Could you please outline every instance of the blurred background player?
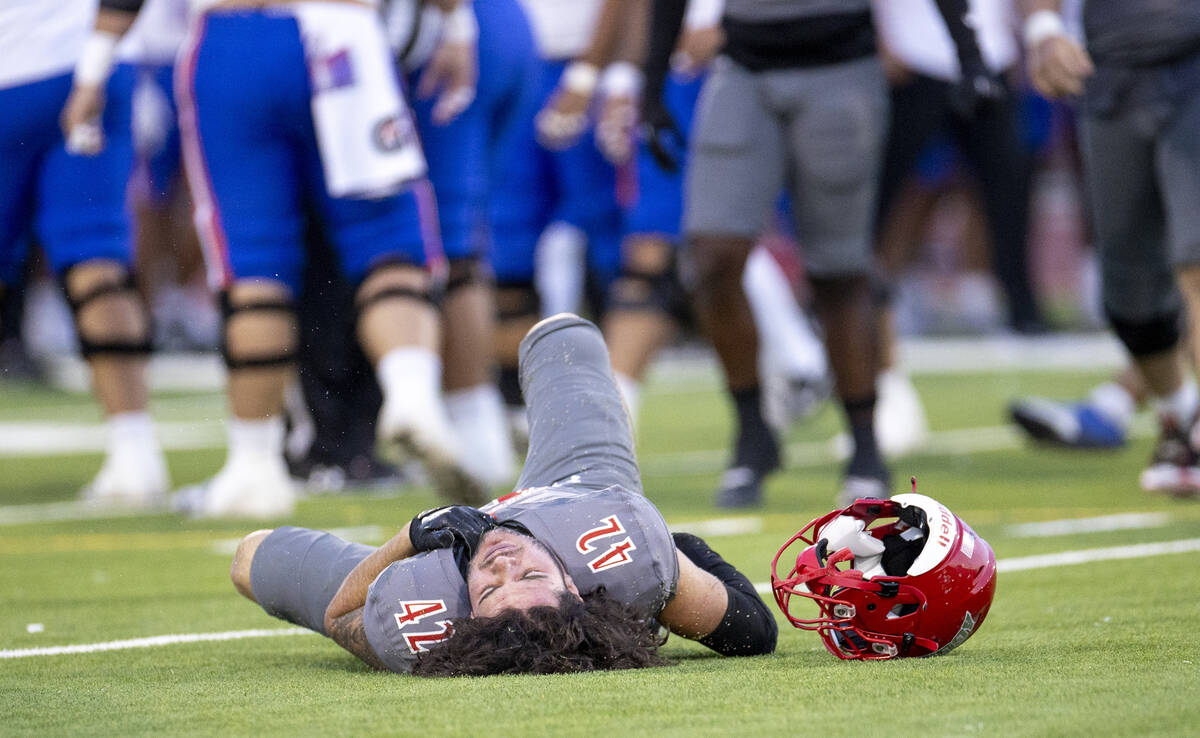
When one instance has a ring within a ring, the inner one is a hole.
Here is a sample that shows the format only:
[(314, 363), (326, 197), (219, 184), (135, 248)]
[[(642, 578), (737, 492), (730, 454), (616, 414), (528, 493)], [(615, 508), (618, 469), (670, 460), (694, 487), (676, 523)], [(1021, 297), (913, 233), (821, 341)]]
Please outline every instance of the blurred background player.
[(1200, 305), (1200, 149), (1200, 5), (1184, 0), (1125, 2), (1087, 0), (1082, 7), (1086, 48), (1068, 35), (1057, 0), (1026, 0), (1025, 38), (1031, 75), (1038, 90), (1049, 97), (1080, 96), (1081, 145), (1101, 267), (1103, 306), (1111, 327), (1134, 359), (1159, 417), (1161, 430), (1149, 467), (1140, 476), (1145, 490), (1181, 495), (1200, 494), (1200, 461), (1189, 433), (1194, 429), (1198, 403), (1195, 381), (1187, 370), (1181, 332), (1189, 314), (1192, 349), (1197, 350), (1195, 317)]
[[(303, 265), (304, 199), (312, 200), (349, 280), (361, 283), (356, 295), (359, 337), (376, 370), (385, 397), (376, 434), (394, 456), (420, 458), (445, 497), (477, 501), (483, 494), (460, 466), (457, 447), (440, 399), (439, 320), (432, 301), (433, 269), (441, 265), (423, 156), (393, 70), (381, 21), (372, 7), (353, 2), (227, 3), (198, 5), (177, 76), (185, 156), (200, 233), (226, 314), (224, 348), (229, 375), (229, 456), (193, 511), (202, 516), (272, 517), (291, 513), (296, 497), (283, 460), (282, 393), (291, 369), (296, 340), (293, 308)], [(119, 33), (128, 29), (141, 2), (105, 2), (97, 26)], [(104, 104), (102, 99), (84, 94), (74, 115), (86, 121)], [(232, 74), (241, 81), (235, 87), (225, 84)]]
[[(114, 64), (117, 37), (102, 24), (93, 32), (96, 9), (92, 0), (68, 0), (57, 3), (16, 0), (0, 9), (0, 150), (0, 290), (19, 279), (32, 239), (41, 245), (71, 304), (81, 351), (91, 370), (93, 391), (107, 420), (108, 442), (104, 465), (83, 493), (85, 499), (108, 504), (150, 505), (160, 500), (168, 485), (165, 463), (147, 408), (146, 366), (152, 330), (145, 306), (133, 284), (129, 218), (124, 202), (133, 156), (130, 127), (130, 101), (134, 80), (133, 68)], [(81, 93), (109, 99), (106, 109), (76, 116)]]
[(138, 75), (133, 97), (133, 132), (135, 163), (129, 195), (135, 214), (137, 241), (137, 270), (139, 288), (151, 306), (156, 348), (161, 351), (195, 351), (216, 349), (220, 339), (220, 317), (212, 294), (207, 285), (203, 257), (190, 214), (191, 205), (183, 173), (174, 83), (175, 58), (187, 32), (188, 0), (147, 0), (135, 25), (121, 42), (120, 51), (136, 60)]

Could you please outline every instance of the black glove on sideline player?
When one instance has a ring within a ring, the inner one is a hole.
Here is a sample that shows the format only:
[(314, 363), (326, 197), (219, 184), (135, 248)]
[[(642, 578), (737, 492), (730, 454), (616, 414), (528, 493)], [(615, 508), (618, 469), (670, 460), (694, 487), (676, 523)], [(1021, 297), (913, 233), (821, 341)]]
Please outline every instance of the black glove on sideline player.
[(409, 526), (409, 534), (413, 547), (419, 552), (443, 548), (453, 548), (456, 558), (464, 558), (467, 562), (474, 555), (483, 534), (497, 526), (497, 522), (491, 515), (473, 507), (462, 505), (454, 505), (435, 508), (422, 512), (413, 518)]

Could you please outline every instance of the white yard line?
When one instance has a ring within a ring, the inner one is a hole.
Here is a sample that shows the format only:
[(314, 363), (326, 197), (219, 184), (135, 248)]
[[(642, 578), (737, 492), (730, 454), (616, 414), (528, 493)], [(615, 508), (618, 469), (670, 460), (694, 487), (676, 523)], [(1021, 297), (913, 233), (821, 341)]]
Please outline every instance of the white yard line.
[[(382, 543), (385, 539), (385, 534), (383, 528), (377, 525), (366, 525), (353, 527), (331, 528), (326, 531), (347, 541), (359, 543), (374, 544)], [(233, 555), (242, 539), (238, 538), (214, 540), (210, 546), (210, 552), (225, 555)]]
[(311, 634), (315, 633), (305, 628), (294, 627), (278, 629), (258, 629), (205, 633), (181, 634), (165, 635), (88, 644), (18, 649), (0, 650), (0, 659), (9, 659), (36, 656), (51, 656), (71, 654), (84, 654), (98, 652), (154, 647), (184, 643), (215, 641), (224, 641), (253, 638), (288, 636)]
[(702, 537), (715, 537), (759, 533), (764, 529), (764, 522), (761, 517), (753, 516), (730, 517), (670, 524), (669, 527), (672, 532), (686, 532)]
[[(101, 423), (69, 423), (55, 422), (15, 423), (0, 423), (0, 457), (30, 457), (71, 454), (101, 453), (105, 451), (107, 439), (107, 428)], [(177, 422), (156, 422), (157, 437), (165, 450), (188, 450), (222, 448), (226, 442), (224, 421), (207, 421)]]
[[(0, 659), (80, 654), (210, 641), (224, 641), (251, 638), (301, 635), (311, 633), (306, 628), (261, 629), (207, 633), (165, 635), (88, 644), (0, 650)], [(1172, 541), (1080, 550), (1033, 556), (1004, 559), (998, 561), (998, 569), (1002, 572), (1022, 571), (1088, 563), (1098, 561), (1132, 559), (1200, 551), (1200, 537)], [(771, 590), (769, 582), (754, 584), (759, 594), (769, 594)]]
[(1163, 512), (1155, 513), (1129, 513), (1083, 518), (1066, 519), (1010, 525), (1006, 530), (1007, 535), (1014, 537), (1049, 537), (1074, 534), (1150, 528), (1166, 526), (1170, 521), (1170, 515)]

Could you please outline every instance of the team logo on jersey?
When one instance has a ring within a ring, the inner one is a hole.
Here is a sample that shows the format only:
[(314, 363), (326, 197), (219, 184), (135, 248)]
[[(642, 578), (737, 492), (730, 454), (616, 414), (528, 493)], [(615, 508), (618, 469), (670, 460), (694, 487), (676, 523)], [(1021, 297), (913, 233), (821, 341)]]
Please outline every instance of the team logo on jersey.
[(419, 623), (427, 617), (448, 611), (443, 599), (425, 601), (421, 600), (413, 601), (400, 601), (399, 604), (403, 611), (394, 614), (397, 627), (402, 629), (408, 625), (413, 625)]
[(352, 86), (355, 82), (355, 77), (352, 59), (349, 50), (343, 49), (336, 52), (319, 56), (310, 61), (310, 76), (313, 89), (318, 93), (345, 87)]
[(404, 633), (404, 639), (411, 653), (415, 654), (427, 651), (434, 645), (450, 637), (453, 633), (453, 626), (451, 620), (441, 620), (436, 623), (438, 629), (432, 631)]
[(392, 152), (400, 150), (414, 142), (415, 134), (411, 120), (407, 116), (400, 114), (395, 114), (381, 120), (373, 128), (373, 139), (375, 144), (381, 151)]
[[(637, 548), (629, 536), (625, 536), (622, 540), (610, 544), (605, 551), (588, 562), (588, 568), (595, 572), (617, 567), (632, 562), (630, 552)], [(624, 534), (626, 530), (615, 514), (601, 520), (601, 525), (584, 532), (576, 541), (576, 549), (584, 555), (600, 549), (596, 542), (602, 539)]]

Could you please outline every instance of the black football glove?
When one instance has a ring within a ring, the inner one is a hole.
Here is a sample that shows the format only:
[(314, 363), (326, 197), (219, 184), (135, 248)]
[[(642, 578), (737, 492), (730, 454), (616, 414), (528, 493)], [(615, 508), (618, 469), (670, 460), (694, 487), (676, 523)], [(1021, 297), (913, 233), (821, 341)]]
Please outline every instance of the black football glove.
[(424, 511), (413, 518), (409, 526), (409, 534), (413, 547), (419, 552), (445, 548), (453, 549), (456, 559), (468, 561), (473, 557), (481, 537), (488, 531), (498, 526), (497, 522), (491, 515), (473, 507), (462, 505), (440, 507)]
[(958, 114), (969, 119), (973, 118), (986, 108), (1003, 100), (1007, 94), (1007, 89), (1003, 81), (987, 67), (981, 58), (980, 60), (963, 63), (961, 76), (951, 92), (951, 104)]

